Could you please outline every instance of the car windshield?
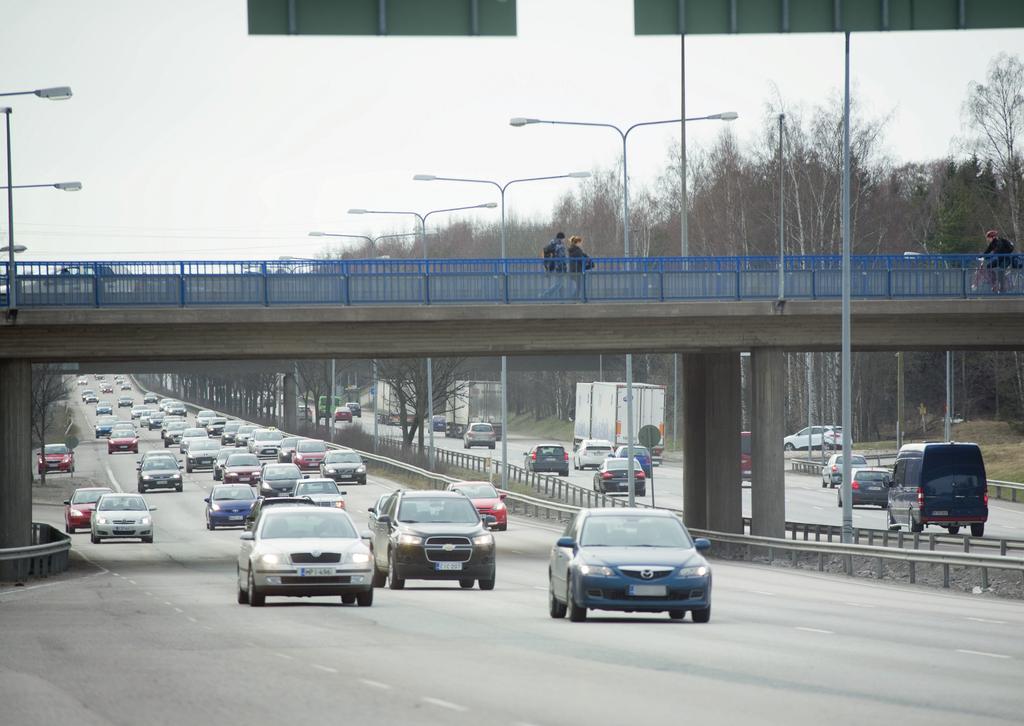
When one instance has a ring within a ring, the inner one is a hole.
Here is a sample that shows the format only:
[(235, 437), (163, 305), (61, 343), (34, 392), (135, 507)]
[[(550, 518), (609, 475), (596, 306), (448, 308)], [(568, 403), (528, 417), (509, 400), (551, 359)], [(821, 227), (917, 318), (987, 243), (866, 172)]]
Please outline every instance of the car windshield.
[(471, 485), (460, 485), (454, 488), (460, 492), (471, 498), (497, 498), (498, 495), (494, 487), (488, 484)]
[(190, 428), (186, 428), (183, 432), (183, 438), (198, 437), (206, 437), (208, 432), (203, 428), (192, 427)]
[[(635, 445), (632, 448), (634, 457), (650, 457), (650, 452), (646, 447)], [(628, 447), (620, 447), (617, 452), (623, 457), (627, 457)]]
[(65, 444), (51, 444), (44, 447), (45, 454), (67, 454), (69, 450)]
[(298, 468), (293, 465), (282, 465), (278, 466), (267, 466), (264, 472), (264, 479), (298, 479), (302, 476)]
[(251, 487), (247, 486), (233, 487), (219, 487), (215, 488), (212, 495), (212, 499), (217, 500), (247, 500), (254, 499), (255, 495)]
[(294, 448), (300, 437), (286, 437), (281, 440), (281, 448)]
[(362, 461), (360, 455), (354, 452), (330, 452), (325, 459), (325, 463), (361, 463)]
[(102, 498), (96, 508), (101, 511), (145, 511), (147, 507), (143, 498), (139, 496), (127, 496), (107, 495)]
[(237, 433), (242, 434), (247, 434), (252, 432), (256, 428), (253, 426), (241, 426), (237, 429)]
[(177, 421), (173, 421), (166, 424), (165, 430), (170, 431), (183, 431), (188, 425), (184, 422)]
[(263, 515), (260, 536), (264, 539), (311, 538), (356, 538), (357, 534), (348, 516), (341, 511), (321, 511), (316, 507), (310, 507), (301, 511), (269, 511)]
[(580, 546), (631, 547), (635, 546), (688, 548), (693, 546), (688, 534), (679, 521), (673, 517), (636, 515), (625, 515), (621, 516), (590, 516), (584, 524)]
[(283, 438), (283, 434), (279, 431), (259, 431), (253, 434), (253, 438), (258, 441), (279, 441)]
[(471, 431), (478, 432), (489, 432), (493, 430), (493, 427), (489, 424), (476, 424), (471, 427)]
[(135, 430), (131, 427), (116, 426), (111, 430), (112, 437), (116, 438), (121, 437), (130, 438), (135, 436)]
[(197, 413), (197, 417), (211, 417), (215, 415), (214, 411), (206, 410), (202, 410)]
[(471, 524), (477, 522), (479, 518), (475, 508), (469, 500), (461, 497), (457, 498), (445, 497), (432, 497), (428, 498), (418, 498), (404, 499), (399, 509), (398, 520), (403, 522), (418, 523), (448, 523)]
[(611, 451), (611, 446), (606, 444), (590, 444), (586, 445), (587, 452), (602, 453)]
[(143, 463), (142, 470), (147, 471), (158, 470), (177, 469), (178, 465), (177, 460), (171, 457), (150, 457)]
[(259, 459), (255, 455), (249, 454), (237, 454), (229, 456), (226, 463), (228, 467), (239, 466), (247, 466), (252, 467), (259, 466)]
[[(865, 457), (858, 455), (851, 455), (851, 466), (862, 465), (866, 465), (867, 463)], [(837, 456), (835, 462), (836, 465), (842, 465), (843, 461), (843, 456)]]
[(883, 482), (889, 479), (889, 475), (885, 472), (867, 471), (861, 471), (856, 474), (855, 479), (859, 481)]
[(226, 449), (219, 449), (217, 457), (219, 463), (225, 463), (229, 457), (237, 452), (237, 448), (234, 447)]
[(224, 427), (224, 433), (236, 432), (240, 428), (240, 424), (236, 423), (226, 423)]
[(317, 480), (315, 481), (302, 481), (297, 484), (294, 493), (295, 496), (299, 496), (313, 494), (341, 494), (335, 482), (328, 480)]
[(220, 445), (218, 441), (208, 440), (204, 441), (200, 440), (192, 443), (189, 448), (190, 452), (203, 451), (211, 451), (220, 449)]
[[(614, 458), (606, 459), (604, 463), (606, 470), (622, 470), (624, 471), (628, 469), (628, 460), (623, 457), (621, 458)], [(640, 467), (640, 463), (637, 457), (634, 455), (634, 469)]]
[(297, 442), (296, 447), (297, 452), (301, 453), (322, 452), (326, 452), (326, 445), (323, 441), (309, 440), (305, 440)]
[(110, 493), (110, 489), (100, 489), (102, 490), (80, 491), (76, 491), (71, 500), (71, 504), (84, 504), (97, 502), (102, 495)]
[(538, 446), (536, 450), (537, 455), (541, 455), (550, 456), (554, 455), (558, 456), (563, 455), (564, 451), (563, 447), (559, 446)]

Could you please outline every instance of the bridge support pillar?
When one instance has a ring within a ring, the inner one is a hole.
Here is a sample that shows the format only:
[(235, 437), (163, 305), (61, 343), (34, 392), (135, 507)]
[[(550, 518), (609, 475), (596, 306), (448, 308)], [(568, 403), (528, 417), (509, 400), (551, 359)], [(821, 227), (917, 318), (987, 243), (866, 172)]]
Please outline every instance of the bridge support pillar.
[(681, 355), (682, 377), (682, 427), (684, 520), (689, 528), (707, 529), (707, 502), (706, 459), (705, 452), (706, 446), (704, 420), (705, 412), (705, 354), (690, 353)]
[(295, 375), (291, 372), (286, 372), (283, 377), (283, 408), (284, 428), (287, 432), (294, 433), (297, 427), (297, 407), (296, 403), (297, 395), (297, 389)]
[(716, 531), (742, 534), (742, 490), (740, 466), (741, 393), (740, 355), (734, 352), (705, 354), (705, 404), (704, 411), (707, 495), (707, 528)]
[[(30, 422), (31, 414), (31, 363), (24, 359), (1, 359), (0, 364), (0, 549), (31, 545), (32, 519), (32, 448)], [(0, 562), (0, 581), (13, 579), (13, 564)]]
[(785, 496), (784, 459), (782, 443), (785, 433), (785, 373), (783, 352), (779, 349), (759, 348), (753, 350), (751, 356), (751, 418), (752, 422), (751, 441), (752, 471), (751, 500), (751, 535), (785, 537)]

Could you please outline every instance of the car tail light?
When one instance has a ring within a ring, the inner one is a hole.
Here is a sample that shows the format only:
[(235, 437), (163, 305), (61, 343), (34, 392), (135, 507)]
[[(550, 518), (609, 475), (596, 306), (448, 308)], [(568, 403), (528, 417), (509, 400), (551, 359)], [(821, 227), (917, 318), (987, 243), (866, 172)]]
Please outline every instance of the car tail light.
[(851, 482), (851, 487), (854, 491), (859, 489), (859, 484), (860, 483), (855, 480)]
[(532, 451), (534, 452), (531, 452), (531, 460), (536, 461), (537, 455), (536, 451)]
[(569, 456), (567, 451), (564, 452), (564, 461), (568, 462), (569, 460)]
[(602, 479), (610, 479), (614, 476), (609, 472), (603, 472), (601, 475)]
[(832, 465), (831, 470), (834, 474), (835, 473), (839, 470), (838, 469), (837, 465)]
[(987, 490), (987, 485), (986, 487), (983, 491), (983, 495), (982, 497), (983, 503), (987, 508), (989, 500), (989, 496)]
[(924, 491), (922, 487), (918, 487), (916, 491), (917, 497), (917, 503), (919, 508), (923, 508), (924, 504)]
[(634, 477), (638, 479), (645, 479), (645, 473), (641, 470), (639, 470), (634, 472)]

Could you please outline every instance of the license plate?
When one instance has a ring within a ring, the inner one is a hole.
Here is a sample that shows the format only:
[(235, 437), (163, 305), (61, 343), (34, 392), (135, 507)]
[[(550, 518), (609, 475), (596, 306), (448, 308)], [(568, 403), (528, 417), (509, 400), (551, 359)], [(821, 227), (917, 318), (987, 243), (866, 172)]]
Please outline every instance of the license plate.
[(436, 571), (462, 571), (463, 562), (436, 562), (435, 567)]
[(134, 529), (129, 527), (114, 527), (112, 531), (116, 534), (124, 534), (129, 533), (134, 531)]
[(661, 585), (630, 585), (628, 589), (628, 594), (632, 596), (643, 597), (663, 597), (667, 596), (667, 586)]
[(934, 516), (948, 516), (948, 510), (934, 510), (930, 513)]
[(319, 567), (321, 568), (299, 568), (299, 576), (302, 577), (325, 576), (333, 576), (335, 573), (333, 568)]
[(237, 516), (229, 516), (229, 520), (234, 521), (239, 521), (243, 519), (244, 518), (241, 514)]
[(246, 481), (246, 482), (250, 481), (250, 477), (248, 476), (239, 476), (239, 481)]

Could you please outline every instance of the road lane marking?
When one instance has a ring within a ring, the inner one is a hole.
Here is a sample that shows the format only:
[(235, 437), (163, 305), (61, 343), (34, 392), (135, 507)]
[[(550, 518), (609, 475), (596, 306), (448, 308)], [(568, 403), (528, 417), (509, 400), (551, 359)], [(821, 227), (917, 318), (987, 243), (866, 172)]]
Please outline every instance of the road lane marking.
[(311, 664), (312, 667), (322, 671), (335, 674), (338, 673), (338, 670), (330, 667), (317, 664)]
[(796, 626), (795, 629), (806, 632), (809, 632), (821, 634), (834, 634), (834, 631), (822, 629), (807, 627), (800, 626)]
[(983, 618), (971, 617), (967, 617), (966, 620), (982, 623), (991, 624), (1006, 624), (1006, 621), (996, 620)]
[(292, 660), (294, 659), (294, 657), (286, 654), (274, 652), (273, 655), (274, 655), (283, 659)]
[(357, 679), (365, 685), (382, 690), (387, 690), (392, 689), (390, 685), (378, 681), (362, 678)]
[(175, 607), (174, 606), (174, 610), (179, 614), (184, 612), (181, 608)]
[(198, 623), (198, 620), (195, 618), (190, 616), (186, 616), (189, 621), (193, 623)]
[(846, 602), (844, 604), (846, 605), (863, 608), (872, 609), (876, 606), (855, 602)]
[(137, 584), (134, 580), (128, 579), (128, 582), (133, 585), (137, 585)]
[(422, 697), (422, 700), (426, 703), (457, 712), (465, 712), (469, 710), (467, 707), (440, 699), (429, 697)]
[(957, 649), (956, 652), (1000, 659), (1010, 659), (1013, 657), (1009, 655), (986, 652), (964, 649)]
[(116, 492), (120, 493), (124, 493), (123, 490), (117, 480), (110, 467), (108, 463), (104, 463), (104, 467), (109, 481)]
[(550, 588), (543, 586), (533, 586), (533, 589), (537, 590), (546, 591)]
[(746, 590), (747, 592), (764, 596), (774, 596), (774, 593), (765, 591), (755, 590)]

